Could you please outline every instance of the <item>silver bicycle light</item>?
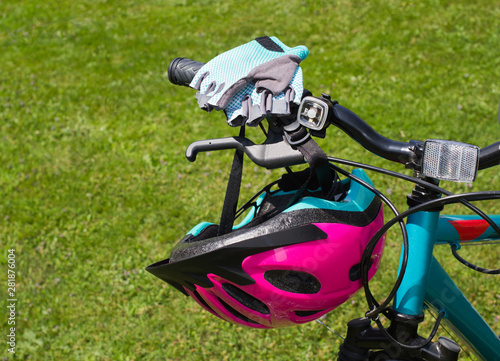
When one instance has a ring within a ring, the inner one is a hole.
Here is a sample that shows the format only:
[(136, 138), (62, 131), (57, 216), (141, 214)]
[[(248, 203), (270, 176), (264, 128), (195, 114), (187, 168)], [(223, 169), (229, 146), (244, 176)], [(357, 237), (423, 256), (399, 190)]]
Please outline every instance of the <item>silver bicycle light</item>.
[(437, 179), (456, 182), (473, 182), (476, 178), (478, 167), (479, 151), (479, 147), (464, 143), (445, 140), (437, 140), (431, 139), (425, 141), (423, 153), (422, 171), (425, 176), (431, 177)]
[(325, 99), (315, 97), (311, 96), (307, 96), (303, 98), (299, 108), (297, 115), (297, 119), (300, 124), (310, 129), (315, 130), (319, 130), (323, 129), (327, 121), (329, 113), (329, 110), (331, 106), (331, 102)]

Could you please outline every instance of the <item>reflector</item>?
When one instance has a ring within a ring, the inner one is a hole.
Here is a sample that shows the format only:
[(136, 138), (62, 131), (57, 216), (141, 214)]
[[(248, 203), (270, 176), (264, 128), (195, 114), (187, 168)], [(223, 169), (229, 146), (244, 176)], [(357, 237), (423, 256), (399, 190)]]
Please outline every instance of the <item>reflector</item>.
[(478, 166), (479, 148), (476, 146), (459, 142), (444, 140), (426, 140), (424, 146), (422, 169), (424, 175), (432, 178), (456, 182), (473, 182), (476, 177)]

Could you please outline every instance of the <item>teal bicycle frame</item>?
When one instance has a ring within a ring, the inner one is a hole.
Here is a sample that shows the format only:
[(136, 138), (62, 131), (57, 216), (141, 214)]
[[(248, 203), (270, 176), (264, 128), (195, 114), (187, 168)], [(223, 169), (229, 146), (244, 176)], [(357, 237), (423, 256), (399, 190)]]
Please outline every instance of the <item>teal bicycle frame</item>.
[[(459, 337), (466, 344), (481, 358), (485, 360), (500, 360), (500, 339), (475, 309), (441, 266), (433, 255), (433, 248), (435, 244), (459, 244), (465, 242), (486, 242), (499, 239), (499, 235), (496, 234), (486, 221), (476, 216), (441, 216), (439, 212), (419, 212), (409, 216), (407, 223), (409, 253), (406, 271), (401, 285), (396, 294), (394, 305), (395, 310), (401, 313), (409, 315), (418, 315), (422, 313), (424, 304), (438, 312), (444, 312), (445, 316), (444, 320)], [(500, 215), (491, 217), (496, 224), (500, 226)]]

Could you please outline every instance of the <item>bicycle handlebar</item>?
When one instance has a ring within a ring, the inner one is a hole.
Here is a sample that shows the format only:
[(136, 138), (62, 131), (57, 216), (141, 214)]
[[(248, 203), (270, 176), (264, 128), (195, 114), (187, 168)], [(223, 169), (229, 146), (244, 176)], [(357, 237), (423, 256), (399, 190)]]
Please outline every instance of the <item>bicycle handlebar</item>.
[[(383, 158), (396, 162), (406, 164), (415, 161), (415, 155), (411, 142), (401, 142), (389, 139), (376, 132), (373, 128), (353, 112), (336, 103), (333, 108), (333, 113), (332, 123), (369, 151)], [(282, 167), (297, 163), (301, 154), (291, 148), (292, 152), (286, 151), (284, 147), (278, 144), (286, 141), (282, 139), (277, 140), (274, 134), (274, 141), (258, 145), (245, 138), (236, 137), (196, 142), (188, 149), (190, 154), (187, 159), (194, 161), (197, 151), (203, 151), (233, 148), (243, 149), (256, 164), (271, 168)], [(188, 87), (195, 75), (204, 64), (187, 58), (179, 57), (172, 60), (168, 68), (168, 78), (171, 83)], [(500, 164), (500, 141), (480, 149), (479, 169), (485, 169)], [(270, 146), (280, 151), (273, 156)], [(283, 162), (278, 161), (283, 156)]]
[(172, 60), (168, 68), (168, 78), (170, 82), (174, 84), (188, 87), (195, 75), (201, 67), (206, 64), (186, 58), (179, 57)]
[(411, 149), (411, 144), (388, 139), (377, 132), (369, 125), (353, 112), (337, 103), (333, 108), (334, 116), (331, 122), (339, 128), (365, 148), (371, 152), (379, 156), (392, 161), (405, 164), (414, 160), (415, 154)]
[(480, 149), (479, 164), (478, 170), (489, 168), (500, 164), (500, 141), (499, 141)]

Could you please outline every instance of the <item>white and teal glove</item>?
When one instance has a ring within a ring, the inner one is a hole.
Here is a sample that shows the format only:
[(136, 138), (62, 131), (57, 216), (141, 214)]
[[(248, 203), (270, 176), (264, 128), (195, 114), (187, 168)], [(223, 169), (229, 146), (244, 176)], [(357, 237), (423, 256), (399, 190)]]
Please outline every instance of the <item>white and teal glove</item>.
[(198, 90), (197, 96), (199, 107), (209, 112), (213, 109), (225, 111), (229, 125), (236, 126), (246, 123), (255, 127), (267, 114), (286, 115), (290, 113), (290, 102), (300, 103), (303, 91), (302, 80), (302, 69), (297, 65), (308, 56), (308, 49), (304, 46), (288, 47), (275, 37), (261, 37), (217, 56), (202, 67), (193, 79), (190, 86)]

